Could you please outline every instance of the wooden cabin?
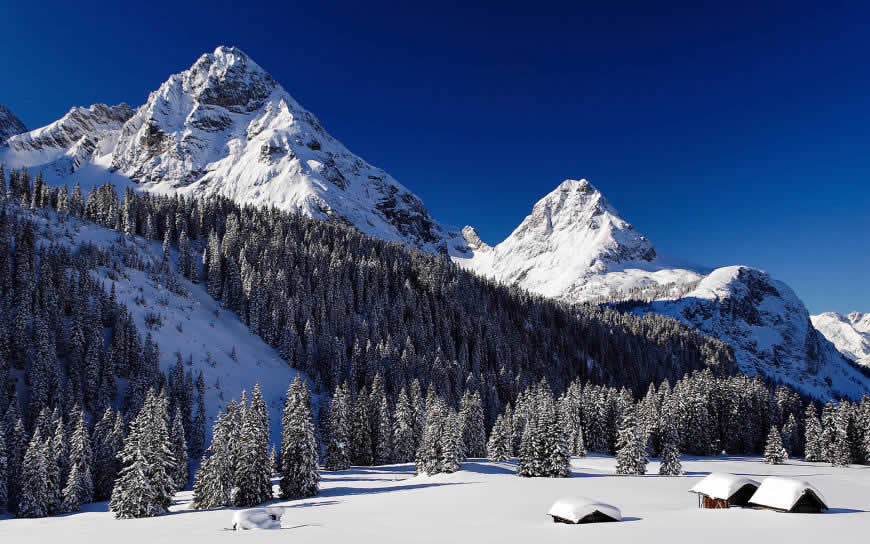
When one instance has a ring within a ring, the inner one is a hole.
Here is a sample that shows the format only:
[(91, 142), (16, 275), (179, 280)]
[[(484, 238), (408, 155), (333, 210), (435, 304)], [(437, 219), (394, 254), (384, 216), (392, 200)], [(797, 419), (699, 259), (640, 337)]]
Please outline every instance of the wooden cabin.
[(608, 504), (602, 503), (583, 497), (566, 497), (555, 501), (548, 513), (555, 523), (578, 524), (608, 522), (622, 521), (621, 511), (616, 507)]
[(820, 513), (828, 508), (825, 500), (820, 491), (806, 481), (789, 478), (777, 477), (769, 477), (764, 479), (758, 489), (749, 500), (749, 504), (758, 509), (767, 509), (780, 512), (803, 513)]
[(747, 505), (750, 499), (759, 487), (758, 482), (747, 478), (725, 473), (712, 473), (695, 485), (690, 491), (698, 495), (698, 508), (713, 509), (729, 508), (736, 506), (741, 507)]

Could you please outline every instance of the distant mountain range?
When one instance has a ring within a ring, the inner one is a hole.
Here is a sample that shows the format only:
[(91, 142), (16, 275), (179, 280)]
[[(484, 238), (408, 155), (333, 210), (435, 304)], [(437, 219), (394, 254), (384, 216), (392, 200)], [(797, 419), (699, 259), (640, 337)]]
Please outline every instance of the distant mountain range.
[[(855, 364), (868, 364), (866, 342), (858, 352), (838, 340), (847, 334), (828, 333), (826, 314), (812, 318), (792, 290), (760, 270), (739, 266), (709, 270), (673, 262), (660, 256), (650, 241), (624, 220), (597, 189), (585, 180), (566, 180), (536, 204), (531, 213), (506, 240), (492, 247), (483, 242), (471, 226), (461, 230), (434, 220), (420, 199), (387, 173), (355, 155), (327, 133), (316, 117), (296, 102), (276, 80), (240, 50), (222, 46), (200, 57), (189, 69), (171, 76), (135, 110), (125, 104), (72, 109), (55, 123), (29, 132), (9, 110), (0, 106), (0, 165), (43, 172), (49, 183), (78, 183), (87, 188), (107, 182), (161, 194), (194, 196), (223, 195), (243, 204), (274, 207), (352, 225), (370, 235), (451, 257), (458, 265), (500, 282), (513, 283), (538, 294), (571, 303), (602, 302), (620, 304), (637, 313), (653, 312), (672, 316), (733, 345), (740, 369), (749, 374), (760, 373), (815, 396), (858, 395), (870, 391), (870, 379), (855, 368)], [(828, 340), (833, 341), (853, 362), (848, 361)]]

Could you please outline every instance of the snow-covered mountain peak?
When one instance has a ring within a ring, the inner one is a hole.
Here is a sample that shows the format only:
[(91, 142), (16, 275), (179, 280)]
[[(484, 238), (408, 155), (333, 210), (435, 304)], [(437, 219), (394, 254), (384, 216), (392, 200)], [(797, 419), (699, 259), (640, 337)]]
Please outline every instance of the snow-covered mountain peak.
[(531, 213), (508, 238), (514, 246), (533, 241), (540, 241), (550, 248), (561, 247), (563, 242), (588, 259), (590, 265), (603, 271), (606, 263), (634, 260), (652, 261), (656, 254), (652, 244), (630, 224), (624, 220), (597, 189), (585, 179), (577, 180), (564, 180), (555, 190), (536, 203)]
[(814, 327), (832, 343), (843, 355), (861, 365), (870, 367), (870, 313), (852, 312), (845, 316), (836, 312), (827, 312), (811, 317)]
[[(573, 302), (587, 300), (609, 295), (614, 291), (630, 290), (653, 284), (695, 280), (699, 277), (695, 272), (667, 267), (660, 263), (652, 243), (621, 216), (597, 188), (585, 179), (567, 179), (535, 204), (531, 212), (507, 239), (491, 248), (481, 241), (474, 230), (467, 226), (463, 232), (470, 255), (455, 257), (459, 264), (482, 275), (518, 284), (532, 291)], [(666, 267), (669, 271), (663, 275), (658, 273)]]
[(0, 145), (10, 137), (27, 131), (26, 127), (12, 112), (9, 108), (2, 104), (0, 104)]
[(437, 223), (429, 214), (422, 201), (383, 170), (370, 165), (328, 134), (315, 116), (303, 108), (270, 74), (238, 48), (222, 46), (198, 58), (188, 69), (169, 77), (134, 113), (131, 109), (103, 111), (104, 106), (75, 109), (55, 123), (16, 137), (0, 148), (0, 162), (15, 168), (26, 167), (48, 173), (48, 183), (76, 183), (90, 187), (107, 181), (121, 185), (136, 184), (141, 189), (159, 193), (198, 196), (220, 194), (243, 204), (269, 206), (353, 225), (369, 235), (407, 243), (425, 251), (463, 253), (466, 245), (458, 231)]

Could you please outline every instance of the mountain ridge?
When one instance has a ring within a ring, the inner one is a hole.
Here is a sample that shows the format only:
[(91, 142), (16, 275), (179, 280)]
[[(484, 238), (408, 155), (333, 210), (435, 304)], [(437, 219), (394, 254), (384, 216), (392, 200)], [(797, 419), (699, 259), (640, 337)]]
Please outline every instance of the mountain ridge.
[(483, 276), (571, 304), (588, 302), (629, 303), (635, 312), (667, 314), (734, 345), (743, 371), (770, 375), (814, 394), (830, 394), (841, 386), (850, 392), (870, 390), (870, 386), (814, 329), (804, 306), (791, 290), (765, 273), (746, 267), (728, 267), (712, 270), (686, 266), (664, 256), (613, 207), (599, 190), (585, 179), (566, 179), (534, 205), (531, 212), (503, 242), (490, 247), (471, 226), (461, 230), (434, 220), (420, 199), (386, 172), (355, 155), (325, 131), (318, 118), (300, 105), (273, 77), (238, 48), (222, 46), (199, 57), (188, 69), (170, 76), (135, 110), (125, 104), (71, 109), (64, 117), (45, 127), (12, 136), (0, 146), (0, 163), (43, 171), (51, 184), (78, 183), (91, 187), (107, 182), (159, 194), (198, 197), (221, 195), (245, 205), (270, 206), (354, 226), (363, 233), (452, 258), (456, 264)]

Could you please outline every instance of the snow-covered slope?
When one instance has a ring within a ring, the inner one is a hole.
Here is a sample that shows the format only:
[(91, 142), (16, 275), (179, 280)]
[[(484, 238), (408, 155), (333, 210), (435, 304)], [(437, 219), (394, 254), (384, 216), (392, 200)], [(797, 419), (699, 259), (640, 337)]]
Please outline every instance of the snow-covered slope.
[(26, 126), (13, 114), (9, 108), (2, 104), (0, 104), (0, 144), (2, 144), (10, 137), (27, 131)]
[[(250, 392), (256, 383), (260, 384), (269, 409), (273, 443), (280, 443), (280, 424), (284, 393), (297, 372), (281, 359), (277, 352), (257, 336), (253, 335), (234, 313), (225, 310), (209, 296), (202, 284), (194, 284), (179, 276), (178, 281), (187, 292), (186, 296), (173, 293), (147, 272), (121, 266), (118, 271), (100, 267), (94, 272), (103, 282), (107, 290), (114, 287), (118, 301), (128, 306), (140, 334), (150, 333), (159, 348), (161, 370), (165, 372), (177, 361), (176, 353), (180, 353), (186, 362), (192, 354), (192, 365), (185, 368), (196, 373), (202, 370), (206, 384), (207, 432), (210, 434), (215, 415), (232, 399), (238, 399), (243, 390)], [(25, 212), (40, 225), (39, 236), (42, 243), (63, 243), (74, 249), (87, 242), (102, 248), (120, 247), (137, 252), (144, 261), (158, 264), (162, 259), (161, 244), (138, 237), (127, 239), (115, 232), (92, 223), (69, 219), (60, 223), (54, 213), (36, 214)], [(145, 317), (150, 313), (160, 315), (162, 324), (149, 328)], [(234, 349), (236, 354), (235, 360), (231, 355)]]
[(536, 204), (531, 213), (507, 239), (493, 247), (486, 245), (470, 226), (462, 230), (469, 249), (466, 256), (453, 257), (461, 266), (498, 281), (515, 283), (531, 291), (571, 303), (595, 301), (631, 301), (630, 308), (639, 313), (658, 313), (676, 318), (710, 335), (732, 344), (739, 367), (745, 373), (769, 376), (820, 398), (841, 395), (858, 396), (870, 390), (870, 380), (854, 368), (814, 329), (805, 306), (789, 287), (759, 270), (738, 266), (710, 270), (678, 264), (659, 255), (650, 241), (625, 220), (594, 186), (585, 180), (567, 180)]
[[(535, 544), (605, 543), (610, 544), (759, 544), (768, 542), (857, 544), (866, 541), (870, 518), (867, 506), (868, 466), (832, 467), (828, 464), (789, 460), (786, 465), (766, 465), (760, 457), (683, 457), (684, 477), (659, 477), (659, 460), (651, 460), (645, 476), (617, 475), (615, 458), (594, 455), (572, 459), (569, 478), (522, 478), (515, 476), (516, 462), (491, 462), (474, 459), (464, 463), (458, 473), (415, 477), (412, 463), (323, 472), (320, 495), (305, 499), (272, 501), (268, 507), (283, 508), (282, 530), (228, 532), (236, 508), (194, 510), (191, 505), (192, 491), (177, 493), (169, 515), (131, 520), (115, 520), (104, 502), (86, 505), (80, 513), (34, 519), (0, 519), (5, 542), (64, 542), (68, 544), (159, 544), (182, 541), (188, 544), (218, 544), (238, 542), (312, 544), (408, 544), (470, 543)], [(830, 510), (823, 514), (788, 514), (750, 508), (702, 509), (689, 489), (712, 471), (739, 474), (757, 480), (776, 475), (807, 480), (826, 497)], [(624, 522), (575, 525), (556, 523), (546, 513), (557, 497), (583, 495), (620, 508)]]
[(802, 302), (787, 285), (772, 278), (764, 271), (742, 266), (718, 268), (702, 279), (695, 288), (676, 300), (657, 300), (636, 309), (638, 313), (656, 313), (670, 316), (685, 322), (705, 333), (729, 342), (734, 346), (735, 358), (741, 372), (768, 376), (818, 398), (843, 395), (857, 397), (870, 390), (870, 379), (847, 362), (831, 343), (816, 331)]
[(0, 148), (0, 164), (52, 171), (49, 183), (65, 182), (93, 186), (94, 178), (117, 183), (136, 182), (140, 188), (164, 194), (204, 195), (221, 194), (243, 204), (274, 206), (318, 218), (327, 218), (354, 225), (367, 234), (408, 243), (421, 249), (446, 253), (448, 240), (461, 237), (435, 221), (427, 211), (421, 200), (385, 172), (353, 154), (326, 132), (315, 116), (302, 107), (265, 71), (244, 53), (233, 47), (218, 47), (213, 53), (201, 56), (190, 69), (171, 76), (134, 112), (125, 105), (108, 108), (102, 105), (73, 109), (64, 118), (48, 126), (11, 139), (5, 149)]
[(861, 365), (870, 367), (870, 313), (853, 312), (845, 316), (835, 312), (828, 312), (810, 317), (814, 326), (823, 335), (845, 356)]

